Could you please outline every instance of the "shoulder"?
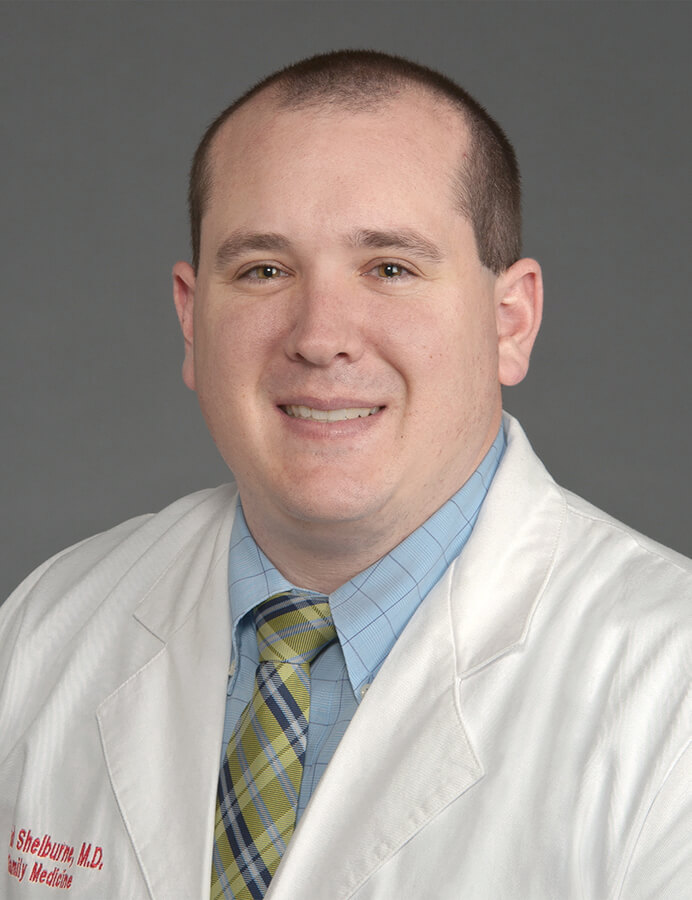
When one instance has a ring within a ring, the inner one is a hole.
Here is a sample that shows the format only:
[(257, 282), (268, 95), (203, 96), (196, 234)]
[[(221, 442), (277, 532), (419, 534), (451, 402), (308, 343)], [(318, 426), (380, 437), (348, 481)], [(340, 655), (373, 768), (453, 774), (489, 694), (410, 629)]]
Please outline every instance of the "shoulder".
[(614, 595), (626, 595), (631, 603), (636, 602), (637, 612), (642, 615), (650, 605), (653, 611), (661, 608), (661, 602), (672, 603), (677, 606), (682, 617), (690, 621), (692, 594), (692, 560), (636, 531), (569, 491), (561, 489), (566, 502), (566, 516), (557, 559), (564, 565), (578, 560), (584, 579), (607, 588)]
[[(493, 514), (489, 535), (482, 544), (484, 583), (521, 597), (534, 636), (546, 633), (566, 654), (568, 646), (586, 668), (608, 663), (633, 679), (652, 680), (658, 686), (674, 682), (674, 692), (687, 690), (692, 668), (692, 561), (645, 536), (555, 483), (533, 452), (517, 422), (509, 420), (508, 448), (489, 495), (487, 512)], [(497, 489), (500, 499), (491, 495)]]
[(584, 647), (585, 656), (610, 670), (611, 688), (619, 686), (620, 695), (647, 696), (651, 697), (650, 714), (664, 719), (664, 709), (680, 725), (680, 711), (684, 706), (688, 711), (685, 715), (689, 735), (689, 686), (692, 674), (692, 561), (630, 528), (579, 497), (565, 490), (566, 513), (551, 572), (545, 591), (545, 613), (561, 623), (562, 634), (573, 634)]
[(588, 531), (600, 536), (608, 536), (614, 541), (620, 542), (643, 559), (665, 565), (668, 564), (684, 573), (692, 575), (692, 560), (677, 552), (647, 537), (608, 514), (577, 495), (565, 489), (561, 489), (566, 501), (569, 514)]
[(106, 601), (116, 584), (133, 574), (142, 581), (157, 578), (157, 572), (165, 570), (188, 547), (204, 540), (204, 533), (221, 525), (235, 507), (236, 491), (234, 485), (223, 485), (216, 488), (197, 492), (179, 499), (157, 513), (138, 516), (65, 549), (42, 564), (23, 581), (0, 608), (0, 660), (6, 659), (20, 632), (32, 631), (48, 617), (63, 622), (71, 621), (71, 627), (76, 627)]
[[(233, 487), (226, 486), (185, 496), (158, 513), (137, 517), (70, 547), (46, 562), (23, 582), (0, 609), (0, 760), (33, 726), (51, 729), (52, 716), (61, 719), (69, 709), (74, 720), (91, 721), (100, 702), (156, 654), (168, 637), (185, 624), (202, 596), (221, 597), (236, 495)], [(217, 592), (206, 585), (222, 585)]]
[(610, 580), (611, 585), (619, 579), (626, 578), (632, 586), (656, 583), (663, 591), (668, 585), (673, 589), (689, 590), (692, 580), (692, 560), (654, 541), (556, 483), (536, 456), (519, 424), (507, 415), (505, 425), (509, 445), (496, 479), (506, 502), (500, 509), (505, 519), (514, 514), (512, 533), (529, 528), (533, 544), (550, 543), (553, 548), (553, 575), (566, 566), (575, 580)]

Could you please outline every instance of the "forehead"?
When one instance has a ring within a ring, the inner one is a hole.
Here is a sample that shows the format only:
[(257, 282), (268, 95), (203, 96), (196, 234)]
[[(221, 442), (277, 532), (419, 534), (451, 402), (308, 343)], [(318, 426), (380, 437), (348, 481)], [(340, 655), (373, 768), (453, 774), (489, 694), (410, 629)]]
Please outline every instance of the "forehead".
[(368, 102), (361, 107), (336, 103), (310, 103), (294, 108), (285, 108), (270, 90), (261, 93), (235, 112), (223, 125), (212, 143), (209, 156), (210, 186), (207, 209), (251, 196), (255, 203), (262, 203), (267, 192), (285, 191), (292, 183), (302, 185), (305, 191), (318, 184), (322, 192), (343, 203), (346, 185), (350, 192), (372, 189), (375, 184), (398, 185), (398, 191), (411, 193), (426, 191), (441, 200), (448, 199), (450, 211), (460, 170), (469, 147), (469, 134), (461, 113), (448, 102), (423, 89), (403, 88), (393, 95)]

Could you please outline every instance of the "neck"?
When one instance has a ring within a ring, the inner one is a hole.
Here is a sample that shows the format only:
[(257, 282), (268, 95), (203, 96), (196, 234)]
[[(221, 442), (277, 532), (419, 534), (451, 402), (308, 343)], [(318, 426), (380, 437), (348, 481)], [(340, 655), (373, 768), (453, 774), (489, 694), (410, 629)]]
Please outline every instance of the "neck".
[(267, 519), (253, 516), (252, 511), (243, 507), (248, 527), (259, 547), (282, 575), (295, 586), (329, 594), (387, 554), (422, 523), (401, 520), (376, 530), (369, 528), (358, 522), (318, 523), (295, 520), (290, 529), (272, 528)]

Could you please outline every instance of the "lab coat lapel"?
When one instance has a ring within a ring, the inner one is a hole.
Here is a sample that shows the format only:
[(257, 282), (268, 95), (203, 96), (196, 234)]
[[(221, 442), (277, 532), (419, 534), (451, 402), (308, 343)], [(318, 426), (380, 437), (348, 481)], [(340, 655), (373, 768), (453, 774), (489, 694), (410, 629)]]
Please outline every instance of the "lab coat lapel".
[(293, 836), (266, 900), (288, 900), (311, 895), (311, 885), (327, 885), (334, 900), (350, 897), (385, 861), (459, 795), (474, 785), (483, 771), (466, 736), (457, 707), (448, 602), (450, 575), (430, 594), (396, 644), (359, 707)]
[[(219, 523), (218, 518), (208, 525), (207, 534), (195, 535), (194, 546), (185, 546), (156, 582), (134, 614), (138, 622), (162, 641), (159, 651), (99, 706), (98, 721), (108, 770), (121, 813), (153, 900), (200, 897), (208, 890), (214, 808), (222, 735), (230, 646), (230, 630), (227, 591), (227, 557), (232, 514)], [(165, 799), (152, 805), (151, 797)]]
[(532, 621), (552, 569), (566, 511), (566, 498), (534, 453), (518, 422), (505, 414), (507, 450), (494, 479), (468, 543), (458, 561), (454, 571), (452, 623), (457, 675), (461, 681), (506, 655), (508, 651), (520, 648), (527, 639)]

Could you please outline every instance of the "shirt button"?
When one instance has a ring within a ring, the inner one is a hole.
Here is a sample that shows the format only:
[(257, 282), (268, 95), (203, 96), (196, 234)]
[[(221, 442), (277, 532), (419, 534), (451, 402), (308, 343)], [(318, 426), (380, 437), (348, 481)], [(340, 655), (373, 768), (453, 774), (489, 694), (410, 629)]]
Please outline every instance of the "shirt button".
[(228, 676), (231, 677), (233, 676), (235, 672), (236, 666), (235, 660), (232, 660), (230, 664), (228, 670)]
[(365, 683), (360, 689), (360, 694), (361, 700), (364, 698), (370, 686), (370, 683)]

